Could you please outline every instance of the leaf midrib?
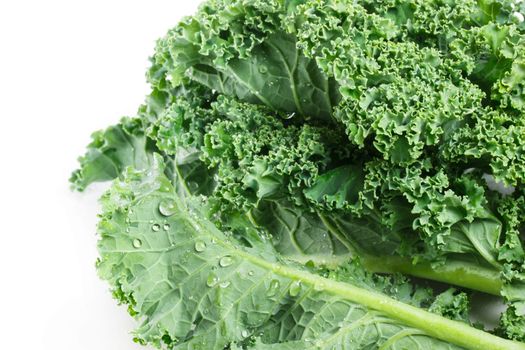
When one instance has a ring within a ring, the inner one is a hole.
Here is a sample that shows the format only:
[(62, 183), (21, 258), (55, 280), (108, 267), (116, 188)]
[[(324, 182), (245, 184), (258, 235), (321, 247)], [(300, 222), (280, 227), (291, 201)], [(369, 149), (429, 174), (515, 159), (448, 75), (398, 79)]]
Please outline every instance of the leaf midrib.
[(489, 348), (495, 350), (525, 350), (525, 344), (506, 340), (469, 326), (464, 323), (447, 319), (443, 317), (393, 299), (382, 294), (354, 286), (350, 284), (335, 281), (316, 275), (273, 262), (269, 262), (240, 249), (224, 239), (222, 233), (211, 223), (198, 216), (188, 214), (185, 207), (179, 201), (178, 205), (184, 217), (196, 231), (202, 235), (206, 235), (215, 240), (217, 244), (230, 251), (237, 256), (261, 268), (271, 271), (275, 274), (323, 290), (328, 293), (339, 296), (343, 299), (363, 305), (368, 308), (379, 311), (389, 317), (407, 325), (423, 331), (429, 336), (473, 350), (483, 350)]

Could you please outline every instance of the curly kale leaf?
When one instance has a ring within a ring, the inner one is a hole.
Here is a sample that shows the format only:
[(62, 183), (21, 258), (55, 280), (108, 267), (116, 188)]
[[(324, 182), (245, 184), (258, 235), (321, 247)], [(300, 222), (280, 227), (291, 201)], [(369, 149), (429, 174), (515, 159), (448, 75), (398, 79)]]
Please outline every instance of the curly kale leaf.
[[(150, 170), (154, 151), (160, 153), (166, 164), (164, 173), (181, 202), (200, 195), (206, 201), (203, 217), (248, 246), (266, 238), (277, 255), (300, 264), (334, 269), (358, 256), (364, 268), (376, 272), (409, 274), (504, 296), (508, 308), (501, 318), (500, 336), (525, 341), (524, 312), (525, 235), (524, 191), (525, 157), (524, 100), (525, 24), (521, 19), (525, 5), (505, 0), (424, 1), (404, 0), (207, 0), (194, 16), (186, 18), (159, 41), (147, 77), (153, 89), (135, 119), (125, 119), (119, 124), (96, 134), (71, 181), (80, 191), (92, 182), (114, 179), (131, 166), (139, 170)], [(448, 317), (464, 319), (462, 294), (448, 293), (433, 310)], [(278, 343), (233, 338), (229, 347), (281, 348)], [(132, 288), (115, 281), (116, 294), (133, 305)], [(282, 348), (307, 347), (303, 338), (281, 344)], [(493, 179), (507, 187), (502, 195), (485, 180)], [(168, 334), (164, 340), (175, 342)]]
[(73, 173), (70, 180), (75, 189), (80, 190), (84, 190), (90, 183), (111, 180), (119, 176), (126, 167), (132, 166), (138, 169), (146, 169), (151, 166), (152, 154), (156, 149), (155, 144), (146, 136), (141, 119), (135, 119), (123, 118), (120, 123), (105, 130), (96, 132), (92, 136), (93, 140), (88, 146), (88, 151), (83, 157), (79, 158), (80, 165), (80, 169)]
[(143, 324), (135, 333), (137, 341), (170, 348), (190, 348), (223, 349), (228, 346), (267, 348), (289, 348), (298, 349), (302, 346), (320, 349), (330, 349), (351, 344), (353, 348), (368, 348), (381, 349), (392, 347), (423, 349), (479, 349), (488, 347), (494, 349), (523, 349), (523, 345), (493, 336), (462, 323), (450, 320), (396, 300), (374, 291), (321, 276), (303, 267), (280, 258), (268, 241), (261, 239), (248, 246), (220, 230), (201, 213), (202, 207), (197, 198), (181, 199), (166, 176), (160, 157), (156, 157), (153, 167), (146, 171), (128, 170), (122, 179), (116, 182), (102, 200), (104, 210), (99, 228), (100, 237), (99, 248), (101, 257), (97, 265), (102, 278), (107, 280), (120, 292), (115, 295), (127, 295), (123, 302), (133, 301), (131, 308)]

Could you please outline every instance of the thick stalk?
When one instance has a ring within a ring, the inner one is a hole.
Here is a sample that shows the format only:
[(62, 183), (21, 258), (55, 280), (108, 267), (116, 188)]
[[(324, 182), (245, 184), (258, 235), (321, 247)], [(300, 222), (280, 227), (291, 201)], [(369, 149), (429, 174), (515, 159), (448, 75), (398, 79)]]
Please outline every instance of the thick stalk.
[(360, 258), (364, 268), (372, 272), (383, 273), (393, 273), (398, 272), (422, 278), (459, 286), (499, 296), (502, 286), (502, 281), (500, 275), (500, 271), (470, 263), (461, 261), (448, 260), (444, 266), (433, 267), (428, 263), (423, 263), (413, 264), (409, 259), (392, 256), (373, 257), (375, 256), (365, 256)]
[(348, 248), (350, 255), (359, 257), (361, 262), (366, 269), (371, 272), (384, 273), (394, 273), (398, 272), (422, 278), (451, 284), (499, 296), (501, 291), (502, 283), (499, 270), (495, 267), (486, 267), (471, 263), (462, 261), (447, 260), (446, 265), (434, 267), (429, 263), (421, 263), (415, 264), (409, 259), (397, 256), (375, 256), (362, 253), (358, 244), (350, 239), (350, 235), (343, 233), (339, 226), (319, 212), (317, 214), (329, 232), (340, 240)]

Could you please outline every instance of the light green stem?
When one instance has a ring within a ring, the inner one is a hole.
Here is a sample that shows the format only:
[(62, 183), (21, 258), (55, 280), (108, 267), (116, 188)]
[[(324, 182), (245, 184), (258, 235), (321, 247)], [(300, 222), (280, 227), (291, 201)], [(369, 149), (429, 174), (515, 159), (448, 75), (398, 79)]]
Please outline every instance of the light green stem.
[(451, 284), (499, 296), (502, 288), (501, 272), (497, 264), (492, 267), (485, 267), (475, 264), (463, 261), (456, 261), (449, 259), (444, 266), (433, 267), (428, 263), (421, 263), (415, 264), (409, 259), (396, 256), (374, 256), (365, 254), (361, 252), (357, 243), (350, 240), (349, 235), (343, 234), (337, 225), (332, 225), (330, 221), (319, 212), (318, 215), (329, 232), (343, 242), (349, 251), (351, 256), (358, 256), (364, 268), (371, 272), (382, 273), (394, 273), (398, 272), (422, 278)]
[(424, 310), (395, 300), (378, 293), (356, 287), (349, 284), (329, 280), (307, 272), (274, 265), (264, 261), (253, 262), (270, 269), (277, 274), (296, 280), (301, 280), (304, 284), (317, 285), (323, 284), (326, 292), (335, 294), (344, 298), (380, 312), (407, 325), (421, 330), (432, 337), (473, 350), (525, 350), (525, 344), (506, 340), (469, 326), (464, 323), (450, 320)]
[(363, 256), (360, 260), (364, 268), (371, 272), (386, 273), (393, 273), (398, 272), (418, 277), (451, 284), (499, 296), (502, 286), (502, 281), (500, 275), (500, 271), (466, 262), (449, 260), (443, 266), (433, 267), (428, 263), (423, 263), (413, 264), (409, 259), (392, 256), (372, 257), (374, 256)]

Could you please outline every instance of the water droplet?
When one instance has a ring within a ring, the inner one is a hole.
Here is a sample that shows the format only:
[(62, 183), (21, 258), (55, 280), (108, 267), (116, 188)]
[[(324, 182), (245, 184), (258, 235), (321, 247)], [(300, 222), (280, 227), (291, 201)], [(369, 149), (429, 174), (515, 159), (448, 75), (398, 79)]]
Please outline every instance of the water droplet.
[(249, 332), (246, 330), (242, 330), (241, 332), (241, 336), (244, 338), (248, 337), (249, 336)]
[(134, 239), (132, 243), (134, 248), (138, 248), (137, 249), (141, 247), (142, 245), (142, 241), (139, 239)]
[(205, 242), (201, 241), (198, 241), (196, 242), (194, 247), (197, 252), (203, 252), (206, 248), (206, 246)]
[(259, 68), (259, 72), (262, 74), (266, 74), (268, 72), (268, 68), (264, 65), (261, 65)]
[(189, 182), (187, 185), (189, 190), (193, 193), (194, 192), (198, 190), (199, 186), (197, 182)]
[(177, 209), (175, 201), (171, 199), (165, 199), (160, 202), (159, 207), (159, 212), (163, 215), (168, 217), (173, 215), (175, 214)]
[(167, 231), (170, 229), (170, 225), (168, 224), (164, 224), (163, 227), (164, 230)]
[(160, 229), (160, 225), (158, 224), (153, 224), (151, 228), (153, 230), (151, 231), (158, 232)]
[(208, 287), (212, 287), (216, 286), (219, 282), (220, 280), (217, 275), (213, 272), (211, 272), (208, 277), (207, 279), (207, 283), (206, 283)]
[(234, 260), (231, 256), (225, 256), (220, 259), (219, 264), (221, 267), (225, 267), (229, 266), (233, 264)]
[(290, 296), (294, 297), (298, 295), (301, 291), (302, 286), (301, 285), (301, 281), (294, 281), (290, 287), (289, 292)]
[(127, 232), (125, 233), (129, 233), (130, 232), (130, 228), (128, 226), (125, 231)]
[(249, 271), (248, 274), (249, 276), (253, 276), (254, 275), (254, 271)]
[(269, 287), (266, 294), (269, 297), (275, 296), (276, 295), (278, 291), (280, 286), (280, 282), (277, 280), (272, 280), (270, 283)]
[(212, 244), (216, 244), (217, 241), (216, 238), (212, 238), (211, 241)]
[(219, 284), (220, 288), (224, 288), (223, 289), (228, 287), (229, 285), (230, 287), (231, 282), (229, 281), (225, 281), (223, 282), (222, 282)]
[(294, 112), (289, 114), (284, 118), (288, 120), (293, 118), (294, 116), (295, 118), (296, 113)]
[(190, 330), (193, 331), (195, 330), (197, 325), (194, 323), (193, 322), (190, 326)]

